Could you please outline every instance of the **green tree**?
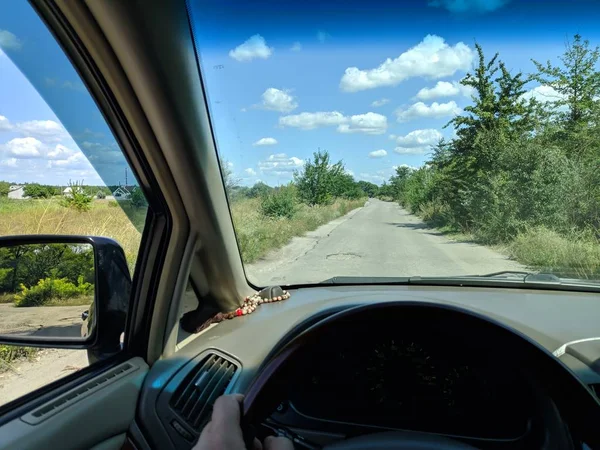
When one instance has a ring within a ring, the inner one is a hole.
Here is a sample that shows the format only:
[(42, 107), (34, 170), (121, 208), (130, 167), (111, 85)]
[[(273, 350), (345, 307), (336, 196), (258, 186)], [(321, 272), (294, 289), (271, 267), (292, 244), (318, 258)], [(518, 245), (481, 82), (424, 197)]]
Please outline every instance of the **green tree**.
[(253, 198), (261, 197), (269, 193), (274, 189), (261, 181), (256, 183), (249, 189), (248, 193), (248, 197)]
[(81, 212), (86, 211), (90, 209), (93, 198), (93, 196), (88, 193), (88, 190), (84, 187), (82, 182), (76, 182), (69, 181), (69, 186), (70, 192), (66, 193), (63, 198), (62, 201), (63, 206), (71, 208)]
[(345, 173), (342, 160), (332, 165), (330, 161), (330, 156), (328, 152), (319, 150), (313, 154), (313, 159), (309, 159), (305, 164), (302, 171), (294, 173), (294, 179), (297, 187), (299, 198), (305, 203), (309, 205), (319, 205), (329, 203), (336, 195), (340, 195), (341, 187), (346, 187), (346, 183), (348, 179), (344, 177)]
[(142, 208), (147, 207), (148, 204), (143, 192), (140, 188), (136, 186), (133, 190), (130, 197), (131, 201), (131, 205), (136, 208)]
[(370, 198), (372, 198), (376, 197), (379, 193), (379, 188), (376, 184), (369, 182), (360, 180), (362, 181), (357, 181), (357, 185), (360, 190), (366, 195)]
[(36, 183), (32, 183), (30, 184), (26, 184), (24, 188), (24, 195), (36, 199), (45, 198), (49, 198), (60, 193), (58, 189), (53, 186), (43, 185)]
[(226, 191), (228, 195), (232, 194), (235, 189), (239, 186), (240, 180), (235, 177), (230, 163), (225, 159), (219, 159), (220, 166), (221, 170), (221, 173)]
[[(549, 61), (544, 64), (532, 59), (538, 71), (534, 76), (537, 81), (554, 89), (558, 94), (558, 98), (551, 102), (558, 116), (568, 122), (571, 126), (596, 120), (595, 114), (598, 102), (597, 98), (600, 93), (600, 73), (597, 68), (600, 57), (600, 47), (590, 47), (589, 40), (583, 40), (580, 34), (576, 34), (572, 42), (567, 43), (565, 51), (559, 58), (563, 66), (555, 66)], [(566, 106), (569, 110), (565, 112), (559, 110), (560, 106)]]

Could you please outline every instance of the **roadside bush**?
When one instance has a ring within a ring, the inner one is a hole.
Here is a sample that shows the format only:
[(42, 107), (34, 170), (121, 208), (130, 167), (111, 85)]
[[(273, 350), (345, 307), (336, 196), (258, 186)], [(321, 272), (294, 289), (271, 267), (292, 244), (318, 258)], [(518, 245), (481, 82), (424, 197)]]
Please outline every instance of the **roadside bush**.
[(5, 181), (0, 181), (0, 197), (7, 197), (9, 191), (10, 183)]
[(438, 201), (428, 201), (420, 206), (420, 210), (419, 214), (424, 221), (434, 226), (440, 226), (444, 225), (448, 222), (448, 218), (451, 213), (450, 207), (446, 204), (442, 203)]
[(42, 306), (53, 300), (63, 300), (83, 296), (92, 295), (94, 288), (93, 284), (84, 281), (83, 276), (79, 276), (77, 284), (72, 283), (65, 278), (46, 278), (39, 280), (37, 284), (29, 288), (21, 283), (21, 292), (15, 295), (14, 300), (15, 306), (20, 307)]
[(292, 186), (286, 186), (275, 189), (272, 193), (264, 195), (261, 199), (260, 205), (262, 214), (265, 216), (273, 218), (285, 218), (292, 219), (297, 210), (297, 202), (295, 193)]
[(119, 205), (117, 201), (115, 200), (109, 200), (107, 204), (110, 207), (118, 207)]
[(365, 194), (361, 188), (357, 185), (354, 185), (345, 191), (341, 196), (341, 197), (346, 199), (353, 200), (361, 198), (365, 196)]

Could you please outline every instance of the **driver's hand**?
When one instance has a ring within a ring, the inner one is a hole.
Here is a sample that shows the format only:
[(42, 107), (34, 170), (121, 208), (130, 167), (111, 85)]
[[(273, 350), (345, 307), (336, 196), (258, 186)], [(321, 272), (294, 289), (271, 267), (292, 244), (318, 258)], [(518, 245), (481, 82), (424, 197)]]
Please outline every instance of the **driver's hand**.
[[(237, 394), (218, 397), (214, 405), (211, 420), (205, 427), (202, 432), (198, 441), (193, 449), (196, 450), (244, 450), (245, 446), (242, 432), (240, 424), (240, 405), (243, 400), (243, 395)], [(247, 450), (293, 450), (294, 448), (291, 441), (282, 437), (267, 437), (262, 445), (258, 439), (254, 439), (254, 449)]]

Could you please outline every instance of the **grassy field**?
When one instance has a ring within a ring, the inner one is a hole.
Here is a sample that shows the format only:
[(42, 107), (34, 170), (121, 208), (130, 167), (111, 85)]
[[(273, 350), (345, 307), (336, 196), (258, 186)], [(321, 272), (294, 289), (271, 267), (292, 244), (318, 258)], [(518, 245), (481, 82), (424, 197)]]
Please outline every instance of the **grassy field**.
[[(89, 211), (81, 212), (61, 206), (57, 200), (0, 200), (0, 235), (41, 234), (92, 235), (105, 236), (115, 239), (124, 249), (130, 268), (133, 269), (137, 257), (146, 210), (133, 208), (126, 204), (120, 203), (123, 208), (111, 205), (110, 201), (96, 200)], [(273, 219), (265, 217), (260, 213), (260, 199), (243, 199), (232, 204), (232, 214), (244, 261), (249, 262), (256, 260), (270, 250), (286, 244), (292, 237), (301, 235), (318, 227), (364, 204), (364, 200), (337, 200), (331, 204), (323, 206), (314, 206), (300, 205), (293, 219)]]
[(11, 200), (5, 199), (0, 202), (0, 235), (43, 234), (87, 235), (106, 236), (114, 239), (123, 247), (131, 269), (135, 263), (139, 247), (141, 235), (138, 230), (142, 230), (146, 213), (146, 208), (133, 208), (127, 204), (123, 204), (123, 209), (113, 201), (101, 200), (94, 201), (93, 206), (89, 211), (82, 212), (62, 206), (57, 199), (39, 200)]

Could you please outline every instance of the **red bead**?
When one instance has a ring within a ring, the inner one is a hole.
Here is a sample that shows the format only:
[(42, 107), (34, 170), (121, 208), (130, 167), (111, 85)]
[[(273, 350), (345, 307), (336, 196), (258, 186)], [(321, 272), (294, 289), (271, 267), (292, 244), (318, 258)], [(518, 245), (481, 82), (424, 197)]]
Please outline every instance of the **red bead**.
[(236, 316), (241, 316), (242, 314), (242, 310), (238, 308), (235, 312), (236, 314)]

